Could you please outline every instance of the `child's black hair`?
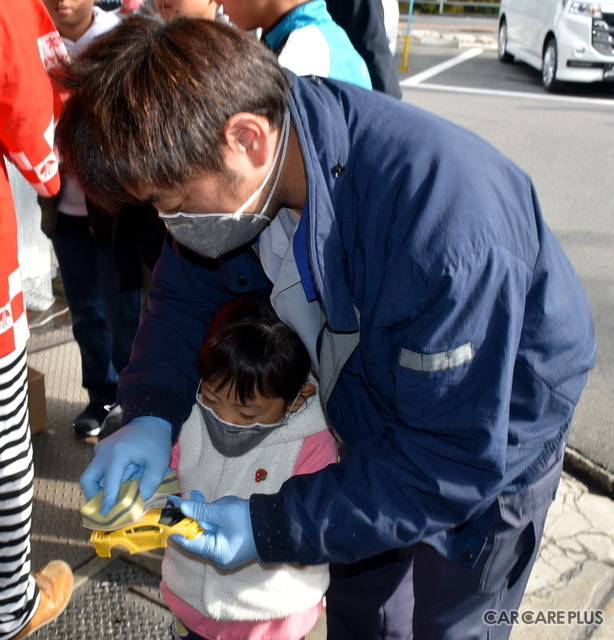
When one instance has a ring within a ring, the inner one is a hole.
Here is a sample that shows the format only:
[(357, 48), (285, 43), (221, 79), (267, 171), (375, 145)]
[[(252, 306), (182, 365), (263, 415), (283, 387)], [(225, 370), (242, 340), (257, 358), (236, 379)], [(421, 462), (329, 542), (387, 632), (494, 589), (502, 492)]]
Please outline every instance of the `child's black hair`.
[(267, 294), (255, 293), (239, 297), (222, 305), (211, 323), (200, 354), (199, 367), (202, 380), (217, 390), (227, 387), (243, 404), (252, 400), (256, 393), (268, 398), (282, 398), (287, 404), (294, 400), (307, 380), (311, 365), (310, 357), (298, 335), (276, 315)]

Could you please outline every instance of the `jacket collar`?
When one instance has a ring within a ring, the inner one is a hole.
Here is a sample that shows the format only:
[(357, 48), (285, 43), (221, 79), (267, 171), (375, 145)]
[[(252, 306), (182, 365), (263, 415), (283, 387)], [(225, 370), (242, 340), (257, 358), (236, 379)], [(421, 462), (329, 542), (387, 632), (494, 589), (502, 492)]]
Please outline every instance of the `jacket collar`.
[(350, 151), (349, 133), (342, 104), (329, 89), (328, 85), (335, 82), (316, 77), (298, 78), (291, 73), (293, 84), (289, 101), (291, 113), (305, 164), (308, 186), (308, 201), (300, 224), (307, 225), (306, 246), (313, 283), (325, 312), (329, 329), (340, 332), (354, 332), (359, 329), (352, 301), (352, 297), (345, 278), (345, 251), (341, 242), (334, 205), (334, 191), (340, 188), (339, 180), (349, 179), (346, 173)]

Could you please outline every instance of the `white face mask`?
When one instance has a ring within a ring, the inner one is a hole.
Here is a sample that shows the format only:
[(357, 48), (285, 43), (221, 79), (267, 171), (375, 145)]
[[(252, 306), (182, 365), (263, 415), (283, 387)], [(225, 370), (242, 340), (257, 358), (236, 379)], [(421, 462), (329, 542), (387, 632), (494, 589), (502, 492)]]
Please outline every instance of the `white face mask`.
[[(182, 245), (203, 257), (215, 259), (222, 255), (251, 241), (271, 222), (272, 218), (264, 214), (272, 199), (281, 175), (289, 142), (290, 114), (286, 111), (281, 129), (280, 137), (271, 166), (260, 186), (234, 213), (183, 213), (167, 214), (159, 212), (159, 217), (165, 224), (170, 234)], [(260, 211), (256, 213), (243, 213), (257, 199), (273, 175), (276, 165), (277, 170), (270, 193)]]

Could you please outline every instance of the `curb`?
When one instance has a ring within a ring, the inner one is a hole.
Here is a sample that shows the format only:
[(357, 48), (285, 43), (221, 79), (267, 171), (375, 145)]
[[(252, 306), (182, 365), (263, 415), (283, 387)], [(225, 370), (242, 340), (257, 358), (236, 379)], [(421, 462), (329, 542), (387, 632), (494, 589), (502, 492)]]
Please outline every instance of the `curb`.
[(415, 29), (410, 32), (410, 39), (414, 42), (429, 46), (450, 47), (455, 47), (457, 48), (479, 46), (485, 49), (497, 50), (497, 40), (490, 35), (483, 34), (454, 32), (446, 33), (430, 30)]
[(564, 468), (569, 474), (590, 485), (596, 489), (602, 492), (608, 497), (614, 500), (614, 474), (606, 469), (598, 465), (579, 452), (567, 446), (564, 461)]

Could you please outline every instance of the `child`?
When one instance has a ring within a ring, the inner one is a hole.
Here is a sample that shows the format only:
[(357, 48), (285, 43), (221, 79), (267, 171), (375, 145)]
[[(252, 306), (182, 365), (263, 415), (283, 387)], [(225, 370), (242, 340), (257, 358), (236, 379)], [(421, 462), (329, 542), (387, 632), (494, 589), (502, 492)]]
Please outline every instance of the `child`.
[[(66, 299), (71, 313), (73, 333), (79, 348), (82, 362), (82, 383), (87, 392), (89, 401), (85, 409), (74, 418), (73, 427), (78, 436), (98, 436), (115, 421), (119, 420), (121, 409), (116, 403), (118, 374), (127, 365), (134, 336), (138, 325), (142, 301), (140, 285), (141, 265), (131, 266), (127, 285), (120, 287), (112, 242), (112, 224), (110, 216), (87, 202), (79, 184), (68, 175), (63, 175), (61, 192), (54, 198), (41, 200), (42, 229), (51, 239), (60, 270)], [(64, 4), (56, 0), (43, 0), (71, 58), (78, 56), (96, 37), (115, 27), (121, 21), (116, 15), (94, 6), (94, 0), (77, 0)]]
[(161, 16), (166, 20), (171, 19), (176, 16), (183, 15), (214, 20), (218, 12), (218, 3), (211, 0), (154, 0), (156, 8)]
[(248, 31), (263, 30), (262, 39), (278, 56), (280, 65), (299, 75), (316, 75), (349, 82), (371, 89), (371, 83), (367, 65), (355, 49), (345, 31), (335, 23), (328, 12), (325, 0), (263, 0), (256, 2), (249, 0), (224, 0), (223, 5), (224, 12), (230, 21), (240, 28)]
[[(277, 317), (267, 297), (259, 295), (242, 296), (223, 305), (211, 324), (200, 357), (201, 383), (191, 415), (183, 426), (173, 457), (182, 493), (186, 497), (198, 498), (199, 491), (210, 501), (229, 494), (248, 498), (253, 493), (275, 493), (290, 475), (311, 473), (337, 460), (336, 442), (326, 424), (315, 386), (308, 378), (311, 365), (308, 354), (298, 335)], [(166, 551), (162, 567), (162, 592), (174, 616), (173, 638), (219, 640), (297, 640), (305, 636), (315, 624), (321, 611), (323, 595), (328, 585), (328, 565), (303, 567), (252, 562), (230, 571), (219, 570), (212, 562), (171, 543)]]

